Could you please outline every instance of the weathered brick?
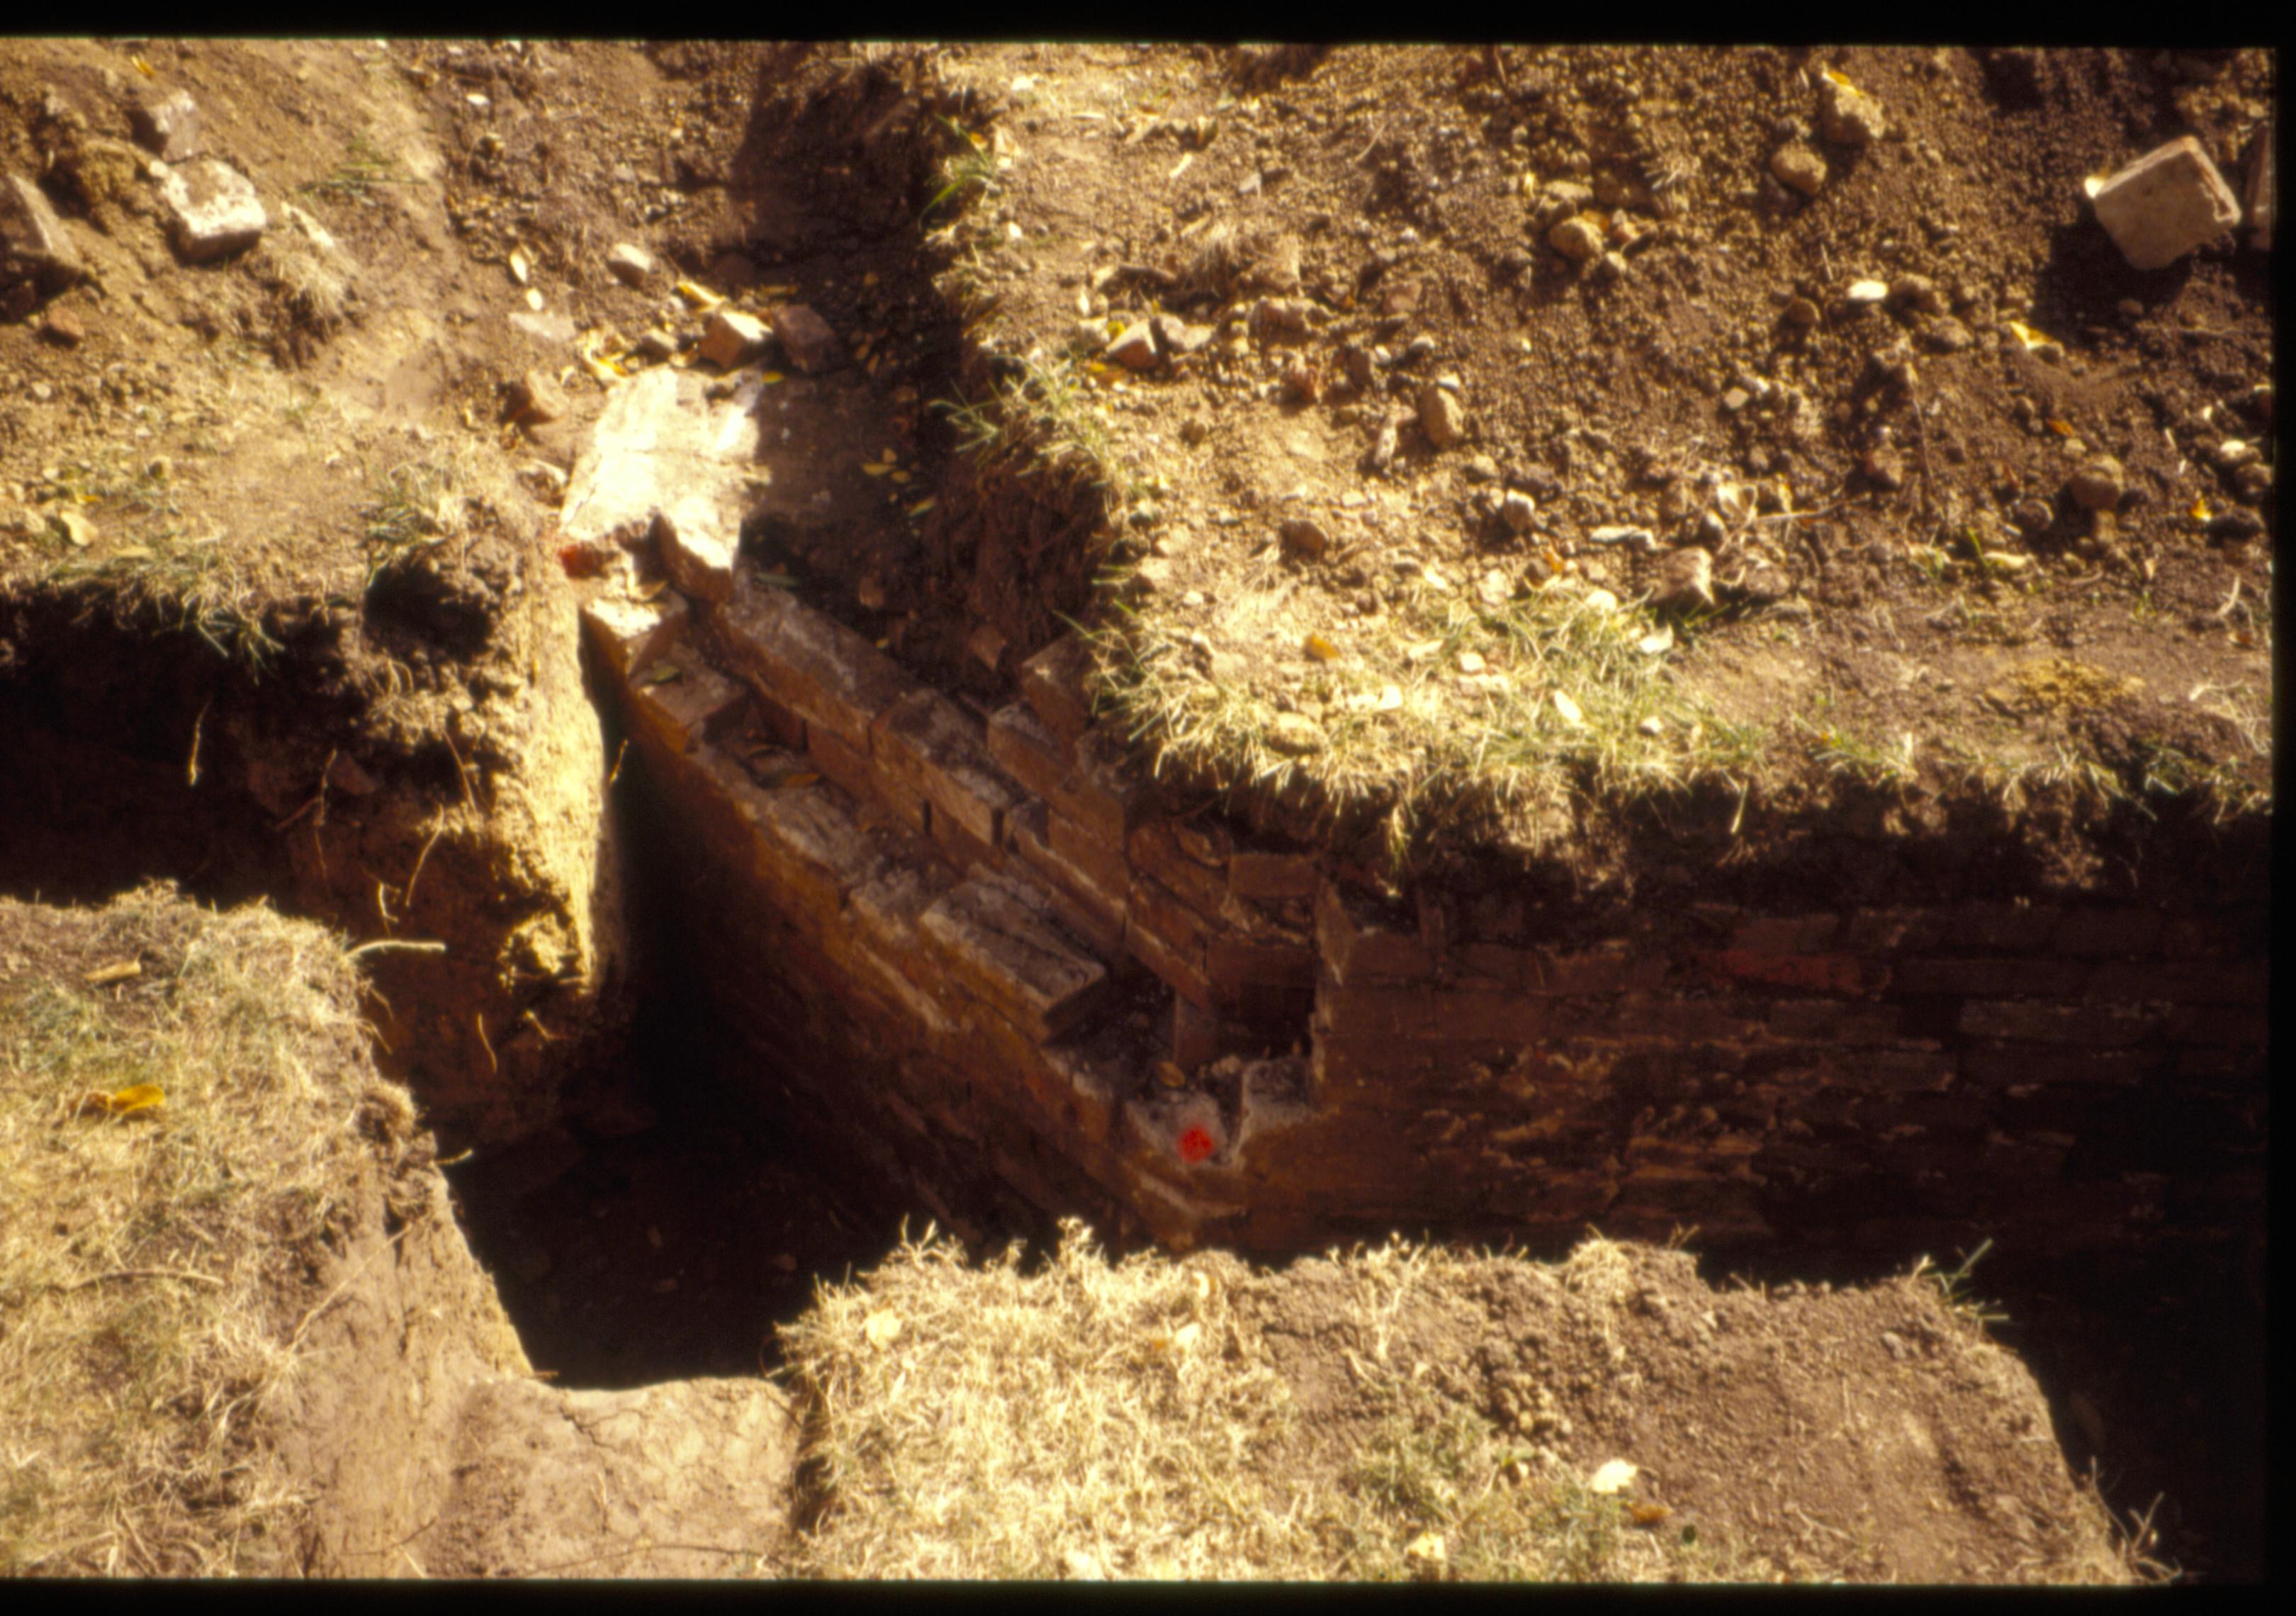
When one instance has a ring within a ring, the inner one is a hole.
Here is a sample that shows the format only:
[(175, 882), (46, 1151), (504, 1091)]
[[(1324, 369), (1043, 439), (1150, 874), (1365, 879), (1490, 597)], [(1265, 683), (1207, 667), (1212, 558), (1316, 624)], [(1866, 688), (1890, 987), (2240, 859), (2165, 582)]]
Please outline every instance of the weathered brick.
[(1507, 1041), (1404, 1033), (1319, 1037), (1316, 1042), (1315, 1057), (1319, 1084), (1340, 1089), (1372, 1087), (1392, 1095), (1398, 1104), (1412, 1111), (1423, 1110), (1429, 1096), (1422, 1090), (1405, 1090), (1395, 1080), (1417, 1074), (1464, 1071), (1470, 1067), (1504, 1065), (1518, 1052), (1518, 1046)]
[(1158, 881), (1208, 922), (1218, 922), (1227, 893), (1225, 837), (1168, 819), (1144, 822), (1131, 833), (1125, 846), (1132, 870)]
[(1311, 855), (1297, 853), (1272, 853), (1238, 850), (1230, 856), (1228, 865), (1228, 890), (1239, 898), (1254, 899), (1314, 898), (1319, 881), (1319, 865)]
[(1541, 950), (1525, 956), (1522, 969), (1526, 991), (1552, 996), (1601, 996), (1627, 991), (1656, 992), (1663, 984), (1669, 968), (1664, 956), (1653, 951), (1637, 951), (1628, 944), (1609, 944), (1593, 949), (1567, 954)]
[(1426, 979), (1433, 975), (1434, 959), (1415, 929), (1409, 931), (1384, 930), (1357, 923), (1335, 884), (1326, 882), (1319, 890), (1315, 906), (1317, 947), (1326, 970), (1335, 981)]
[(660, 657), (665, 650), (683, 638), (691, 613), (684, 596), (665, 591), (650, 603), (604, 595), (582, 606), (580, 616), (582, 627), (594, 653), (614, 675), (624, 679)]
[(1963, 948), (2021, 952), (2039, 949), (2047, 944), (2057, 926), (2061, 913), (2055, 906), (2035, 906), (2021, 902), (1975, 902), (1963, 905), (1953, 913), (1949, 933), (1949, 946)]
[(841, 910), (846, 894), (871, 875), (879, 857), (873, 842), (835, 791), (822, 785), (763, 790), (756, 785), (739, 764), (705, 745), (691, 756), (719, 799), (726, 800), (752, 831), (746, 867), (766, 880), (783, 906), (801, 912), (817, 925)]
[(2262, 1051), (2268, 1038), (2268, 1019), (2264, 1008), (2246, 1006), (2180, 1006), (2171, 1013), (2166, 1029), (2171, 1044), (2227, 1046), (2250, 1046)]
[(1078, 947), (1054, 921), (1048, 900), (1029, 884), (1009, 876), (971, 878), (941, 896), (919, 917), (918, 932), (979, 995), (1039, 1042), (1075, 1026), (1096, 1006), (1109, 980), (1105, 967)]
[(1774, 1038), (1841, 1044), (1867, 1045), (1891, 1042), (1898, 1037), (1903, 1013), (1898, 1005), (1887, 1003), (1853, 1003), (1833, 999), (1781, 999), (1771, 1004), (1767, 1019), (1768, 1031)]
[(1073, 765), (1072, 747), (1057, 740), (1027, 704), (1013, 702), (990, 713), (987, 726), (987, 743), (991, 759), (1026, 790), (1040, 798), (1050, 798)]
[(1840, 916), (1829, 914), (1816, 914), (1799, 916), (1760, 915), (1741, 923), (1733, 936), (1731, 948), (1735, 951), (1774, 953), (1813, 951), (1827, 947), (1841, 927)]
[(910, 829), (922, 833), (928, 829), (924, 801), (914, 791), (898, 789), (883, 778), (868, 753), (849, 744), (835, 732), (825, 727), (810, 726), (807, 734), (806, 752), (819, 772), (859, 801), (880, 804)]
[(1742, 1040), (1761, 1037), (1763, 1005), (1759, 1001), (1738, 998), (1699, 999), (1633, 993), (1616, 999), (1603, 1021), (1614, 1036), (1674, 1040)]
[(1205, 939), (1206, 973), (1220, 1003), (1233, 1004), (1244, 983), (1312, 989), (1316, 980), (1316, 957), (1313, 950), (1303, 946), (1259, 942), (1214, 932)]
[(1828, 994), (1873, 994), (1887, 985), (1890, 966), (1884, 962), (1852, 955), (1765, 952), (1735, 947), (1706, 953), (1702, 956), (1708, 968), (1724, 976), (1776, 988)]
[(1128, 890), (1127, 947), (1133, 956), (1180, 994), (1209, 1011), (1218, 1008), (1204, 964), (1204, 939), (1201, 922), (1175, 897), (1144, 877), (1134, 876)]
[(955, 866), (966, 870), (992, 870), (1002, 866), (1004, 860), (1001, 847), (981, 841), (953, 816), (935, 806), (929, 810), (928, 828), (931, 838)]
[(1220, 1054), (1220, 1022), (1216, 1014), (1195, 1005), (1184, 996), (1174, 994), (1171, 1026), (1171, 1060), (1185, 1072), (1192, 1074)]
[(1087, 687), (1092, 659), (1088, 648), (1073, 634), (1055, 640), (1020, 665), (1019, 682), (1022, 697), (1053, 734), (1072, 744), (1085, 733), (1091, 722), (1091, 702)]
[(1105, 957), (1112, 957), (1123, 952), (1127, 899), (1122, 886), (1111, 891), (1079, 865), (1064, 856), (1050, 841), (1050, 816), (1042, 803), (1024, 802), (1004, 816), (1006, 843), (1019, 858), (1042, 876), (1060, 917)]
[(1956, 1060), (1961, 1078), (1968, 1083), (2005, 1089), (2053, 1084), (2131, 1085), (2148, 1079), (2160, 1070), (2165, 1059), (2160, 1051), (2137, 1048), (2080, 1048), (2017, 1044), (1972, 1044), (1957, 1052)]
[(1089, 828), (1054, 808), (1047, 814), (1047, 835), (1050, 848), (1084, 874), (1101, 891), (1128, 896), (1133, 874), (1119, 845), (1113, 845)]
[(922, 686), (859, 634), (800, 603), (787, 591), (758, 586), (739, 591), (733, 601), (705, 614), (711, 638), (725, 665), (816, 727), (831, 729), (856, 751), (868, 751), (870, 725), (888, 706)]
[[(674, 649), (668, 654), (639, 667), (630, 688), (632, 720), (648, 728), (665, 745), (676, 751), (688, 751), (701, 744), (714, 723), (726, 716), (745, 699), (745, 694), (693, 653)], [(677, 670), (674, 677), (660, 677), (672, 667)]]
[(1900, 959), (1895, 966), (1894, 988), (1900, 996), (2075, 997), (2095, 967), (2062, 958), (2014, 956)]
[(1524, 991), (1524, 972), (1529, 958), (1522, 949), (1508, 947), (1496, 943), (1477, 941), (1462, 944), (1455, 950), (1453, 959), (1460, 970), (1477, 980), (1486, 981), (1510, 991)]
[(992, 849), (1000, 844), (1002, 815), (1022, 800), (1019, 786), (990, 760), (982, 724), (960, 706), (934, 692), (920, 689), (895, 701), (881, 713), (871, 728), (871, 752), (877, 767), (896, 791), (913, 791), (932, 804), (935, 823), (946, 817), (969, 835), (975, 849)]
[(2085, 995), (2091, 1001), (2128, 1003), (2158, 1001), (2193, 1005), (2266, 1005), (2269, 999), (2269, 964), (2261, 960), (2226, 960), (2222, 961), (2145, 964), (2113, 961), (2095, 967)]
[(2077, 957), (2142, 957), (2149, 956), (2159, 943), (2165, 920), (2159, 911), (2128, 907), (2075, 909), (2065, 914), (2049, 945), (2054, 951)]
[(1130, 767), (1120, 742), (1106, 731), (1095, 729), (1084, 734), (1074, 743), (1074, 767), (1043, 796), (1049, 808), (1070, 817), (1120, 853), (1132, 828), (1138, 823), (1146, 800), (1145, 788)]
[(2147, 1037), (2161, 1025), (2160, 1015), (2120, 1006), (2082, 1005), (2038, 1001), (1972, 1000), (1964, 1006), (1957, 1023), (1960, 1031), (1977, 1037), (2104, 1048), (2129, 1046)]
[(1859, 910), (1852, 917), (1841, 946), (1853, 952), (1868, 953), (1931, 949), (1940, 945), (1949, 928), (1948, 915), (1937, 910), (1909, 908)]
[(1431, 984), (1360, 982), (1324, 988), (1318, 998), (1317, 1026), (1333, 1036), (1380, 1034), (1525, 1043), (1549, 1036), (1556, 1028), (1555, 1008), (1546, 1002), (1504, 990), (1438, 987)]

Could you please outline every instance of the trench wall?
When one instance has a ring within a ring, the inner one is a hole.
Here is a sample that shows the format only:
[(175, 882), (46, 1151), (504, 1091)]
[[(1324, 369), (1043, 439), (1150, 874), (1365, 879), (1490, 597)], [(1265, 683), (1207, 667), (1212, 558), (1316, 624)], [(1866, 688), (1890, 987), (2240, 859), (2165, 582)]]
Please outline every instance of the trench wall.
[(700, 986), (754, 1053), (758, 1079), (857, 1144), (876, 1173), (912, 1178), (944, 1198), (1081, 1210), (1111, 1229), (1275, 1252), (1399, 1226), (1559, 1243), (1588, 1226), (1653, 1239), (1694, 1226), (1707, 1250), (1778, 1242), (1940, 1253), (1990, 1235), (2030, 1253), (2173, 1242), (2261, 1251), (2267, 975), (2265, 912), (2022, 900), (1772, 914), (1709, 904), (1646, 914), (1558, 947), (1558, 919), (1501, 890), (1382, 906), (1316, 849), (1250, 843), (1208, 816), (1170, 816), (1089, 715), (1078, 647), (1059, 641), (1021, 667), (1018, 700), (984, 713), (922, 686), (854, 631), (726, 568), (698, 577), (660, 527), (670, 571), (695, 591), (631, 587), (585, 610), (596, 678), (627, 729), (630, 767), (678, 840)]

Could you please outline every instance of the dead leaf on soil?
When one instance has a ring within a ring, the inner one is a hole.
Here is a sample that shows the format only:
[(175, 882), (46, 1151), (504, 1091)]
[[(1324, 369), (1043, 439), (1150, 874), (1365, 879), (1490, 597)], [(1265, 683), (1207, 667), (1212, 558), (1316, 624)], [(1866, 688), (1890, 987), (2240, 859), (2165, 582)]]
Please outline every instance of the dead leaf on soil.
[(164, 1093), (158, 1085), (138, 1084), (111, 1092), (89, 1091), (81, 1096), (76, 1113), (83, 1116), (95, 1112), (121, 1117), (155, 1114), (165, 1103)]
[(101, 986), (133, 978), (141, 974), (141, 961), (131, 959), (99, 968), (86, 973), (83, 980), (87, 986)]

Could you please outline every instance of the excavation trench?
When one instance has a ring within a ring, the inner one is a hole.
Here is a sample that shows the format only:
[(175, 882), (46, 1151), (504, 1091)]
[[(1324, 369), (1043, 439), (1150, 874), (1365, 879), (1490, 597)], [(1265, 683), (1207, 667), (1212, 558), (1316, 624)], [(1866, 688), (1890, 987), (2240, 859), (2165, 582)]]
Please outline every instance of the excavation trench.
[[(893, 84), (743, 148), (751, 169), (866, 128), (843, 220), (802, 234), (816, 196), (757, 192), (750, 244), (767, 274), (803, 284), (823, 260), (865, 264), (914, 337), (895, 367), (718, 379), (660, 366), (619, 386), (578, 462), (555, 534), (457, 558), (423, 587), (282, 621), (261, 677), (169, 624), (94, 619), (67, 593), (18, 602), (0, 705), (15, 781), (0, 804), (0, 891), (82, 904), (162, 875), (218, 904), (265, 897), (367, 942), (383, 1066), (414, 1087), (440, 1134), (465, 1228), (537, 1366), (580, 1388), (757, 1370), (818, 1278), (861, 1270), (930, 1219), (987, 1250), (1082, 1215), (1111, 1246), (1223, 1247), (1268, 1261), (1398, 1231), (1558, 1255), (1587, 1229), (1660, 1242), (1685, 1232), (1711, 1276), (1849, 1283), (1992, 1247), (1969, 1279), (2043, 1384), (2075, 1468), (2096, 1457), (2116, 1504), (2169, 1493), (2171, 1540), (2192, 1563), (2253, 1563), (2259, 1544), (2264, 1068), (2268, 865), (2261, 832), (2219, 838), (2198, 819), (2111, 830), (2101, 840), (2137, 877), (2114, 886), (1979, 819), (1898, 840), (1849, 824), (1803, 827), (1658, 903), (1565, 870), (1480, 870), (1392, 886), (1349, 854), (1151, 778), (1094, 703), (1064, 617), (1083, 609), (1103, 513), (1082, 486), (954, 456), (944, 429), (909, 412), (915, 501), (832, 472), (889, 441), (895, 391), (984, 396), (990, 370), (931, 291), (912, 226), (932, 167), (916, 108)], [(365, 647), (510, 672), (489, 701), (457, 703), (449, 673), (413, 722), (377, 698)], [(1646, 828), (1627, 856), (1676, 866), (1686, 857)]]

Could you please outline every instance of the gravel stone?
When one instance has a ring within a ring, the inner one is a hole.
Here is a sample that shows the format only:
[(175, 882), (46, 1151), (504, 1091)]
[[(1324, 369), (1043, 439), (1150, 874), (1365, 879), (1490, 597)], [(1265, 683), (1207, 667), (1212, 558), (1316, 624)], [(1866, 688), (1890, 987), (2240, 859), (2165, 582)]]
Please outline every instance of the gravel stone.
[(1439, 450), (1450, 448), (1461, 441), (1464, 434), (1464, 411), (1456, 397), (1448, 390), (1433, 382), (1421, 388), (1418, 398), (1418, 417), (1421, 427), (1431, 444)]
[(260, 239), (270, 221), (251, 182), (229, 166), (212, 159), (200, 159), (178, 167), (166, 168), (159, 185), (161, 204), (168, 216), (176, 251), (186, 262), (203, 263), (245, 250)]
[(1557, 224), (1548, 234), (1549, 243), (1559, 252), (1576, 262), (1584, 263), (1599, 256), (1603, 249), (1603, 237), (1588, 221), (1574, 217)]
[(1827, 166), (1822, 156), (1808, 148), (1798, 145), (1789, 145), (1778, 149), (1771, 157), (1770, 166), (1773, 175), (1784, 185), (1805, 196), (1815, 196), (1828, 178)]
[(2110, 455), (2097, 455), (2087, 461), (2076, 470), (2065, 486), (2073, 501), (2087, 511), (2106, 510), (2117, 504), (2126, 488), (2126, 474), (2120, 463)]
[(1878, 102), (1865, 92), (1829, 76), (1820, 76), (1820, 129), (1830, 143), (1861, 148), (1885, 136), (1889, 123)]

